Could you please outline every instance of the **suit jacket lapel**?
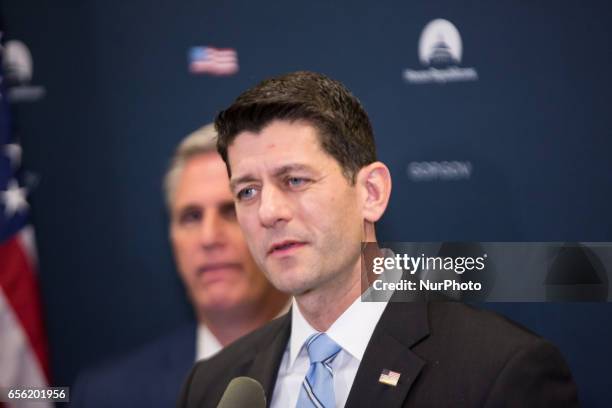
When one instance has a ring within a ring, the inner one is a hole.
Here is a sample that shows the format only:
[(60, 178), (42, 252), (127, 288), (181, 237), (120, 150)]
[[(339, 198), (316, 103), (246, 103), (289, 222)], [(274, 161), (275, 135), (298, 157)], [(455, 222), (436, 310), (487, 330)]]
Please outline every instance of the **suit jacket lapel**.
[[(427, 306), (426, 302), (414, 301), (416, 302), (400, 303), (390, 302), (375, 329), (360, 365), (347, 400), (346, 407), (361, 407), (382, 406), (392, 408), (401, 406), (414, 382), (426, 362), (409, 349), (428, 335), (429, 331), (427, 316)], [(401, 374), (397, 386), (391, 386), (379, 382), (380, 375), (384, 368)]]
[(260, 382), (265, 392), (267, 400), (267, 405), (269, 408), (279, 368), (291, 331), (291, 311), (279, 319), (283, 319), (277, 332), (273, 339), (269, 343), (261, 345), (246, 375)]

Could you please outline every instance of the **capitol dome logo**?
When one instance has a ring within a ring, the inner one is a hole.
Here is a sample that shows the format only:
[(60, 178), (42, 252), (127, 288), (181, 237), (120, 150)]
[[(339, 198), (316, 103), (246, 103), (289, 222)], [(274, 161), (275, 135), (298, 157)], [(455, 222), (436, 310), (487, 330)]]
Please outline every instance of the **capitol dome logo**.
[(408, 83), (417, 84), (437, 83), (442, 84), (451, 82), (475, 81), (479, 78), (475, 68), (461, 66), (463, 47), (461, 36), (454, 24), (444, 19), (435, 19), (425, 26), (421, 34), (418, 45), (418, 54), (420, 62), (426, 69), (417, 70), (409, 69), (404, 70), (403, 76)]
[(4, 78), (7, 89), (8, 97), (11, 102), (30, 102), (40, 100), (45, 94), (45, 89), (40, 86), (32, 85), (31, 82), (33, 75), (33, 65), (32, 56), (30, 51), (26, 44), (18, 40), (10, 40), (5, 43), (2, 50), (2, 63), (5, 74)]
[(426, 25), (421, 35), (419, 43), (419, 56), (420, 60), (423, 65), (449, 64), (453, 63), (457, 64), (461, 62), (462, 50), (462, 43), (460, 35), (455, 26), (449, 21), (442, 19), (436, 19)]
[(27, 46), (23, 42), (16, 40), (11, 40), (6, 43), (4, 53), (4, 69), (8, 80), (15, 83), (25, 83), (30, 81), (32, 77), (32, 59), (31, 54)]

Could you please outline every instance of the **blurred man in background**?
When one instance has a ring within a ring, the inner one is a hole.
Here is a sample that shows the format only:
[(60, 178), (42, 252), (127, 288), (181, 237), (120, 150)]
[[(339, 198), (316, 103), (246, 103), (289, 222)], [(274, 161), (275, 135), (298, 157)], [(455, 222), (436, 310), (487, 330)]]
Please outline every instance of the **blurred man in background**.
[(73, 407), (166, 407), (174, 405), (182, 382), (194, 362), (211, 357), (225, 346), (287, 310), (288, 298), (272, 286), (260, 271), (252, 258), (237, 222), (225, 164), (216, 151), (216, 134), (212, 125), (207, 125), (185, 138), (176, 151), (164, 182), (166, 200), (170, 215), (170, 237), (178, 271), (195, 311), (198, 326), (190, 325), (147, 345), (123, 358), (82, 374), (78, 378), (71, 398)]

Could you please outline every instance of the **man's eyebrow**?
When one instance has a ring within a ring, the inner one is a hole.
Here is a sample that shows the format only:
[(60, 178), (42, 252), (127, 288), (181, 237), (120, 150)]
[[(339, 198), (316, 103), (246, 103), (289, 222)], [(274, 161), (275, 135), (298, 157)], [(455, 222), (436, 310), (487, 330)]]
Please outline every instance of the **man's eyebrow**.
[(236, 178), (231, 180), (230, 183), (230, 190), (233, 192), (239, 184), (248, 183), (253, 182), (258, 180), (253, 176), (248, 174), (247, 175)]
[(313, 172), (314, 170), (313, 168), (307, 165), (303, 164), (299, 164), (295, 163), (297, 164), (290, 164), (283, 166), (280, 167), (273, 172), (274, 177), (278, 178), (286, 175), (289, 173), (296, 171), (300, 171)]
[(172, 213), (172, 217), (177, 216), (179, 217), (187, 213), (195, 210), (196, 211), (202, 211), (202, 209), (200, 205), (193, 203), (186, 203), (188, 204), (184, 204), (177, 208)]

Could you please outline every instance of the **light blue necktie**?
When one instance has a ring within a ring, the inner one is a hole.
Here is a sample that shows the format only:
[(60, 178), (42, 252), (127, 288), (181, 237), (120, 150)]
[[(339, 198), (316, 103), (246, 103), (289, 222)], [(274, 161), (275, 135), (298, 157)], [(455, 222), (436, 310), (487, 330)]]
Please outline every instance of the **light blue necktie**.
[(333, 371), (330, 364), (342, 348), (332, 340), (324, 333), (315, 333), (307, 339), (305, 344), (310, 360), (311, 364), (302, 384), (296, 407), (297, 408), (331, 408), (335, 407), (335, 398), (333, 384)]

